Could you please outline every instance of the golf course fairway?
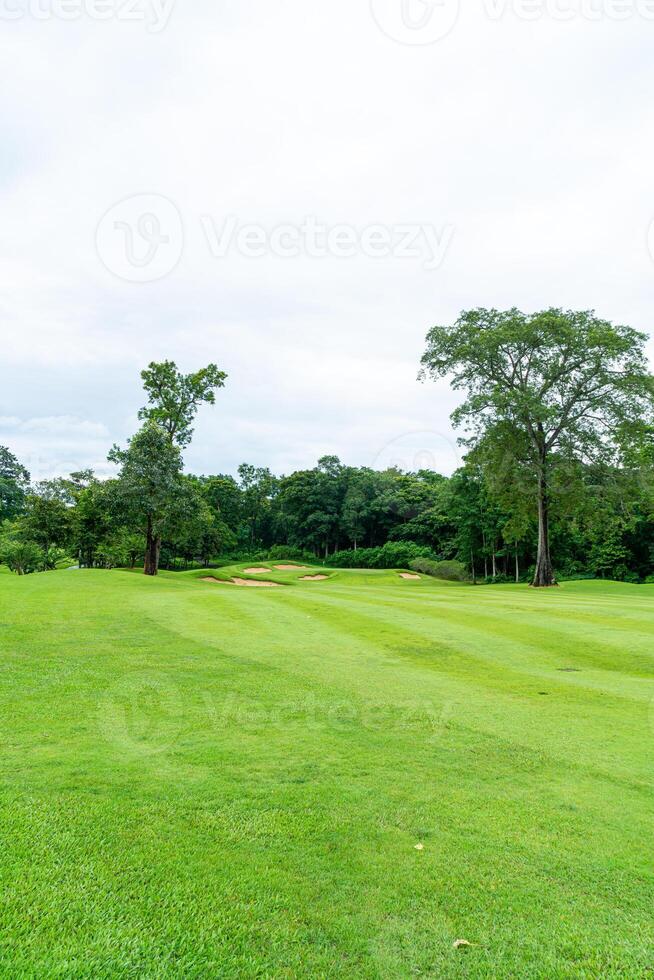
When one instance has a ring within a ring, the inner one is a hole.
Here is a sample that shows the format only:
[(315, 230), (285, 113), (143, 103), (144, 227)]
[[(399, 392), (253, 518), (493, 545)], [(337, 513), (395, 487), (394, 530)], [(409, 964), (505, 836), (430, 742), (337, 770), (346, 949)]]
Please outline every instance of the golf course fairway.
[[(266, 562), (254, 576), (246, 566), (149, 578), (133, 572), (68, 570), (24, 577), (0, 574), (0, 694), (2, 705), (0, 968), (1, 977), (357, 978), (460, 977), (652, 977), (654, 968), (654, 588), (586, 580), (543, 591), (520, 586), (476, 587), (400, 577), (400, 571), (281, 570)], [(249, 588), (223, 584), (228, 579), (273, 581), (278, 587)]]

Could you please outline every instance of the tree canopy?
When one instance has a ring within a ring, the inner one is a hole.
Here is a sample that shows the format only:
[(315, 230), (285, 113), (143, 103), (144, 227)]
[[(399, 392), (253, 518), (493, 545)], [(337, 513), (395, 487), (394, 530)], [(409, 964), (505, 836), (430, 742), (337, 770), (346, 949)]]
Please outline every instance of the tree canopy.
[(321, 457), (314, 467), (276, 476), (268, 467), (243, 463), (235, 474), (185, 475), (182, 456), (203, 391), (187, 400), (185, 382), (172, 362), (164, 362), (171, 389), (124, 449), (114, 447), (109, 457), (120, 467), (115, 478), (100, 480), (89, 469), (30, 485), (29, 474), (8, 449), (0, 450), (0, 560), (19, 573), (50, 570), (65, 560), (103, 569), (142, 563), (147, 574), (182, 564), (282, 558), (311, 559), (342, 567), (420, 567), (424, 575), (446, 565), (477, 582), (546, 581), (550, 549), (556, 556), (557, 573), (566, 578), (589, 575), (643, 582), (654, 568), (654, 444), (652, 424), (652, 381), (646, 369), (641, 334), (597, 320), (592, 314), (567, 314), (552, 310), (528, 318), (516, 312), (472, 311), (451, 327), (432, 330), (423, 362), (424, 375), (438, 377), (448, 372), (467, 395), (454, 420), (467, 429), (465, 464), (449, 477), (424, 469), (408, 472), (349, 466), (333, 455)]
[(516, 467), (526, 469), (534, 478), (539, 525), (539, 541), (534, 586), (555, 584), (550, 548), (549, 522), (551, 479), (558, 460), (617, 463), (651, 438), (654, 421), (654, 380), (649, 372), (645, 352), (646, 334), (597, 318), (594, 313), (550, 309), (528, 316), (516, 309), (505, 311), (478, 309), (464, 312), (452, 326), (435, 326), (429, 333), (420, 376), (435, 378), (450, 376), (453, 388), (466, 391), (465, 399), (452, 415), (453, 424), (469, 432), (468, 448), (486, 447), (505, 456)]
[(173, 361), (151, 362), (141, 375), (149, 404), (140, 410), (139, 419), (154, 421), (160, 424), (168, 434), (170, 439), (182, 448), (186, 447), (191, 441), (193, 434), (192, 426), (198, 410), (202, 403), (214, 405), (216, 389), (224, 387), (228, 375), (213, 364), (189, 374), (182, 374)]

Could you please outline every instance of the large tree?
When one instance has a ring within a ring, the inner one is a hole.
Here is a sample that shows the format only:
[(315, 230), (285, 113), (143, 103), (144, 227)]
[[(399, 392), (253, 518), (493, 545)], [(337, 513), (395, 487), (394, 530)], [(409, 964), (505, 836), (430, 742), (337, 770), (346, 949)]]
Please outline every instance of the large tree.
[(190, 443), (193, 433), (192, 425), (200, 405), (204, 403), (215, 405), (215, 391), (223, 387), (228, 376), (213, 363), (196, 372), (184, 375), (178, 369), (173, 361), (151, 362), (141, 374), (145, 390), (148, 396), (149, 405), (140, 410), (139, 415), (140, 420), (155, 421), (165, 429), (171, 441), (183, 448)]
[(451, 375), (453, 388), (465, 390), (468, 396), (452, 416), (453, 423), (472, 434), (467, 443), (473, 447), (483, 440), (503, 440), (507, 451), (533, 478), (535, 502), (538, 514), (538, 551), (533, 586), (550, 586), (556, 583), (550, 551), (549, 520), (551, 473), (558, 463), (573, 460), (619, 462), (623, 454), (645, 439), (654, 423), (654, 378), (650, 375), (644, 349), (647, 336), (628, 327), (611, 324), (592, 313), (550, 309), (528, 316), (516, 309), (505, 311), (478, 309), (464, 312), (452, 326), (435, 326), (429, 333), (420, 376), (435, 379)]
[(268, 468), (256, 467), (250, 464), (244, 463), (238, 467), (238, 473), (240, 484), (243, 517), (247, 525), (248, 542), (249, 548), (254, 548), (257, 543), (261, 543), (263, 525), (270, 508), (270, 503), (277, 490), (277, 481)]
[(30, 476), (28, 472), (18, 461), (7, 447), (0, 446), (0, 525), (5, 520), (11, 520), (23, 510), (30, 481)]
[(148, 421), (130, 441), (126, 450), (114, 446), (109, 455), (109, 460), (120, 465), (121, 469), (116, 486), (116, 496), (122, 519), (127, 525), (145, 536), (145, 551), (144, 574), (152, 576), (158, 575), (162, 535), (168, 526), (179, 521), (179, 515), (184, 509), (184, 487), (182, 479), (182, 460), (179, 448), (173, 445), (166, 430), (155, 421)]
[(39, 484), (44, 490), (43, 494), (32, 494), (27, 498), (25, 512), (18, 522), (22, 539), (36, 542), (43, 550), (47, 557), (51, 549), (64, 547), (68, 542), (71, 534), (72, 512), (65, 502), (58, 497), (49, 493), (47, 485)]

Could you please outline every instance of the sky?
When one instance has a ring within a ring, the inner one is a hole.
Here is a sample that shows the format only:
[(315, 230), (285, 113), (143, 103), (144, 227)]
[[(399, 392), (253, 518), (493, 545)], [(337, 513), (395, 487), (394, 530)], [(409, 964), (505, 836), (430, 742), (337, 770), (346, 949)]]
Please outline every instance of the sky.
[(313, 465), (321, 455), (336, 455), (350, 465), (430, 467), (449, 474), (462, 454), (448, 419), (460, 396), (444, 382), (417, 383), (426, 332), (472, 307), (594, 309), (604, 317), (650, 333), (654, 278), (654, 61), (654, 0), (328, 0), (0, 0), (0, 204), (0, 444), (7, 445), (39, 480), (89, 466), (108, 476), (107, 451), (133, 434), (144, 398), (139, 373), (152, 360), (172, 359), (186, 372), (213, 362), (230, 375), (214, 406), (201, 409), (185, 467), (195, 473), (231, 473), (244, 460), (283, 473)]

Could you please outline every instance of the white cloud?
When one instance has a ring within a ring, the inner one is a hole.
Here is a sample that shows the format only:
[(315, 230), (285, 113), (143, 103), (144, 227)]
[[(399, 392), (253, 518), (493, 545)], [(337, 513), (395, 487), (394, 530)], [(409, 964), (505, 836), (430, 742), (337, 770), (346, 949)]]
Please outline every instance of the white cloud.
[[(44, 472), (103, 463), (110, 443), (127, 439), (142, 401), (138, 371), (153, 358), (173, 357), (187, 370), (214, 359), (230, 374), (229, 386), (199, 418), (187, 466), (204, 471), (232, 470), (244, 458), (280, 470), (309, 465), (323, 452), (337, 452), (349, 462), (367, 463), (405, 433), (449, 432), (448, 415), (457, 400), (445, 385), (419, 386), (415, 379), (426, 329), (473, 305), (595, 307), (607, 317), (647, 330), (654, 268), (646, 243), (654, 207), (650, 173), (654, 135), (643, 122), (650, 114), (654, 23), (643, 18), (557, 21), (546, 13), (532, 23), (509, 11), (493, 20), (486, 5), (461, 5), (459, 20), (445, 39), (425, 47), (397, 44), (378, 28), (367, 4), (340, 0), (310, 8), (299, 0), (276, 4), (253, 0), (232, 4), (200, 0), (176, 5), (167, 29), (153, 35), (143, 23), (93, 19), (2, 22), (0, 114), (4, 137), (0, 177), (3, 232), (0, 248), (1, 414), (30, 421), (0, 427), (0, 437)], [(201, 215), (210, 215), (219, 224), (229, 215), (271, 229), (311, 217), (330, 225), (452, 224), (455, 233), (441, 268), (430, 272), (418, 261), (393, 258), (247, 258), (235, 252), (214, 259), (202, 230)], [(173, 201), (185, 224), (181, 262), (161, 281), (139, 284), (119, 280), (96, 255), (97, 223), (112, 205), (136, 194), (161, 194)]]

